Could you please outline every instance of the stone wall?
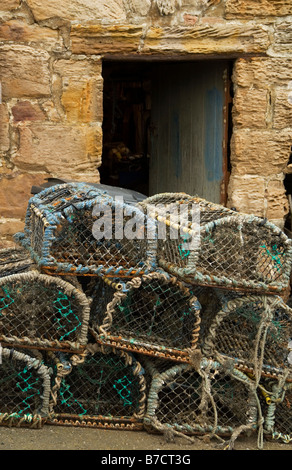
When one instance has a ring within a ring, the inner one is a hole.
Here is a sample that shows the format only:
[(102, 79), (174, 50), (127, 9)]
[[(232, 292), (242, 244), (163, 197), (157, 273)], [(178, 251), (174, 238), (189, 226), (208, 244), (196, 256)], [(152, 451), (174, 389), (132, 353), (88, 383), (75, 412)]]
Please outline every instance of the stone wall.
[(228, 204), (240, 210), (267, 217), (281, 226), (288, 211), (288, 205), (283, 182), (291, 152), (292, 138), (292, 7), (291, 0), (81, 0), (2, 0), (0, 7), (0, 77), (2, 92), (0, 107), (0, 243), (11, 240), (12, 235), (23, 227), (23, 221), (31, 186), (43, 183), (48, 176), (95, 182), (99, 181), (102, 147), (102, 57), (144, 56), (210, 58), (221, 57), (234, 59), (233, 81), (234, 87), (233, 116), (233, 132), (231, 142), (231, 172), (228, 191)]

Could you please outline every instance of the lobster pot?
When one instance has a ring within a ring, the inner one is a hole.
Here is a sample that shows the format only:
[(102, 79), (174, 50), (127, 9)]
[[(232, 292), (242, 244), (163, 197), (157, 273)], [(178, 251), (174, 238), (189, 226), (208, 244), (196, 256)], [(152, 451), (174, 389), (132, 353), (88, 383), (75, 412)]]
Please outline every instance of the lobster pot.
[[(139, 274), (155, 268), (156, 256), (156, 244), (154, 227), (155, 223), (152, 219), (148, 219), (140, 209), (129, 204), (125, 204), (116, 198), (112, 198), (105, 193), (85, 184), (77, 183), (68, 183), (48, 188), (30, 199), (27, 210), (24, 234), (16, 234), (16, 240), (30, 251), (32, 257), (44, 272), (48, 274), (94, 275), (109, 276), (123, 276), (131, 278), (135, 274)], [(154, 236), (148, 240), (148, 232)]]
[[(283, 292), (289, 285), (291, 268), (292, 250), (291, 240), (278, 227), (264, 219), (259, 218), (252, 215), (240, 214), (220, 206), (201, 199), (188, 197), (167, 203), (167, 196), (163, 195), (159, 200), (158, 195), (141, 202), (141, 206), (159, 222), (157, 256), (159, 265), (167, 271), (182, 278), (189, 283), (199, 283), (203, 285), (222, 287), (254, 292), (271, 293)], [(166, 210), (167, 205), (172, 207), (168, 214)]]
[(95, 344), (89, 344), (86, 353), (83, 357), (76, 360), (76, 356), (57, 357), (54, 366), (54, 383), (52, 387), (52, 398), (50, 406), (50, 415), (47, 423), (59, 425), (71, 425), (85, 427), (97, 427), (115, 429), (138, 430), (142, 429), (145, 410), (145, 386), (144, 371), (139, 362), (132, 355), (110, 348), (102, 348)]
[(29, 348), (52, 348), (77, 351), (83, 349), (87, 343), (87, 339), (89, 316), (89, 304), (86, 296), (72, 285), (56, 277), (41, 274), (36, 271), (31, 271), (24, 273), (11, 275), (0, 279), (0, 340), (3, 344)]
[(1, 357), (0, 372), (0, 426), (6, 426), (29, 427), (38, 428), (42, 427), (48, 415), (49, 410), (50, 386), (50, 371), (41, 361), (25, 352), (7, 348), (0, 348)]
[(33, 263), (28, 253), (24, 248), (20, 247), (10, 248), (0, 250), (0, 278), (13, 274), (24, 272), (32, 269)]
[(166, 368), (166, 364), (163, 364), (165, 370), (153, 363), (145, 369), (150, 371), (152, 375), (152, 380), (148, 395), (147, 410), (144, 421), (147, 428), (163, 432), (170, 430), (188, 435), (203, 435), (211, 433), (215, 435), (226, 436), (232, 435), (242, 424), (252, 430), (256, 428), (256, 422), (257, 410), (254, 393), (251, 387), (251, 381), (239, 371), (234, 370), (228, 374), (218, 363), (202, 359), (200, 367), (196, 369), (187, 364), (179, 364)]
[[(91, 323), (93, 327), (95, 339), (99, 343), (111, 345), (119, 348), (138, 353), (181, 361), (189, 361), (189, 352), (197, 349), (200, 326), (200, 306), (196, 298), (189, 289), (175, 278), (161, 272), (156, 272), (133, 279), (127, 283), (124, 290), (117, 290), (113, 293), (112, 300), (103, 309), (91, 308)], [(92, 306), (97, 304), (93, 301)]]
[(237, 296), (230, 299), (225, 295), (226, 302), (211, 324), (208, 332), (205, 337), (202, 349), (204, 355), (220, 361), (232, 361), (236, 367), (252, 373), (260, 370), (263, 375), (270, 376), (277, 376), (287, 372), (291, 376), (291, 364), (289, 364), (289, 344), (292, 333), (291, 310), (278, 296)]

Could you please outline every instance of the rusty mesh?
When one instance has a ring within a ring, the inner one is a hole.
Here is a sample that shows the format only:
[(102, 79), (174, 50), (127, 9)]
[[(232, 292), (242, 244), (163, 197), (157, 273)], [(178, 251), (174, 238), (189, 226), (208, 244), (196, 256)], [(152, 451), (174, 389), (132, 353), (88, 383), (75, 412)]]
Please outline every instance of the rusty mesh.
[(102, 348), (96, 344), (90, 342), (85, 353), (82, 357), (69, 355), (61, 356), (56, 353), (51, 354), (50, 362), (54, 372), (50, 410), (48, 421), (51, 424), (113, 428), (133, 430), (142, 428), (145, 409), (145, 386), (144, 371), (139, 362), (132, 356), (123, 351), (119, 351), (112, 348)]
[[(264, 219), (230, 210), (220, 205), (179, 193), (167, 193), (148, 198), (140, 204), (144, 211), (152, 215), (158, 222), (160, 227), (164, 225), (164, 238), (158, 236), (157, 256), (159, 265), (167, 271), (179, 276), (188, 282), (244, 290), (277, 293), (287, 288), (289, 284), (292, 256), (291, 241), (278, 227)], [(186, 214), (177, 218), (177, 224), (173, 215)], [(164, 210), (169, 205), (169, 213)], [(193, 225), (193, 217), (195, 213), (195, 220)]]
[(155, 267), (156, 259), (156, 242), (155, 238), (148, 240), (147, 235), (149, 230), (155, 233), (151, 226), (156, 224), (152, 219), (145, 217), (144, 213), (137, 207), (119, 201), (94, 188), (82, 183), (68, 183), (61, 185), (57, 185), (43, 191), (30, 199), (27, 211), (24, 233), (16, 236), (17, 241), (29, 250), (33, 259), (40, 265), (44, 272), (52, 274), (57, 273), (82, 275), (87, 274), (95, 275), (132, 277), (136, 274), (147, 272)]
[(230, 436), (241, 426), (245, 426), (250, 430), (256, 430), (257, 407), (254, 394), (249, 379), (239, 371), (227, 372), (217, 363), (203, 359), (199, 368), (195, 370), (192, 366), (185, 364), (172, 365), (168, 363), (161, 363), (148, 360), (145, 365), (146, 377), (150, 376), (150, 383), (145, 421), (146, 426), (162, 432), (171, 431), (187, 434)]
[(12, 348), (0, 348), (1, 357), (0, 374), (0, 387), (1, 391), (0, 398), (0, 426), (19, 426), (39, 428), (43, 425), (49, 412), (50, 384), (50, 371), (42, 362), (42, 360), (30, 355), (25, 351), (17, 351)]
[(73, 350), (83, 348), (87, 341), (87, 335), (89, 316), (89, 305), (86, 296), (72, 285), (58, 277), (41, 274), (36, 271), (31, 271), (24, 273), (15, 274), (0, 279), (0, 341), (5, 344), (44, 348), (49, 347)]
[[(156, 272), (136, 278), (128, 282), (123, 290), (115, 290), (102, 284), (99, 288), (107, 291), (102, 300), (102, 306), (100, 302), (100, 297), (93, 299), (91, 310), (91, 323), (95, 332), (96, 341), (106, 344), (113, 344), (117, 347), (132, 351), (180, 360), (188, 360), (189, 350), (196, 350), (200, 327), (200, 306), (196, 298), (189, 288), (173, 277), (161, 272)], [(104, 299), (112, 297), (110, 301), (105, 306)]]

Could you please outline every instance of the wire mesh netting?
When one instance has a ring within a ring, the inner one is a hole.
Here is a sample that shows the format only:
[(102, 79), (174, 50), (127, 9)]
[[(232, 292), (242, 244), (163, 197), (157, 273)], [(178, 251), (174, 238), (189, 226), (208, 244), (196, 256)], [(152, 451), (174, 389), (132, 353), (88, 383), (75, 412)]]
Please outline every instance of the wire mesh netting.
[(163, 236), (158, 236), (157, 256), (159, 265), (167, 271), (179, 276), (188, 282), (246, 290), (276, 293), (284, 290), (289, 286), (292, 254), (292, 246), (291, 241), (278, 227), (264, 219), (258, 218), (253, 215), (241, 214), (216, 204), (186, 195), (173, 193), (152, 196), (139, 204), (142, 208), (154, 218), (159, 221), (159, 227), (164, 226)]
[(4, 277), (0, 279), (0, 341), (5, 344), (39, 348), (54, 347), (60, 349), (78, 350), (86, 345), (89, 319), (89, 306), (87, 297), (72, 285), (56, 277), (41, 274), (36, 271), (27, 272)]
[(252, 432), (257, 428), (257, 406), (254, 392), (251, 386), (252, 382), (243, 374), (239, 371), (227, 372), (217, 363), (210, 361), (203, 360), (197, 370), (186, 364), (170, 365), (166, 363), (151, 362), (147, 361), (145, 365), (146, 376), (151, 376), (145, 420), (145, 426), (163, 432), (169, 431), (186, 434), (230, 436), (243, 425)]
[(0, 347), (1, 358), (0, 373), (0, 426), (19, 426), (39, 428), (43, 425), (47, 417), (49, 411), (50, 387), (50, 371), (39, 359), (26, 353), (7, 348)]
[(261, 408), (263, 419), (263, 430), (264, 434), (267, 439), (272, 439), (281, 441), (285, 443), (292, 443), (292, 382), (285, 382), (285, 376), (277, 379), (278, 380), (262, 377), (258, 386), (258, 390), (257, 391)]
[(85, 354), (76, 361), (76, 357), (55, 357), (53, 367), (55, 369), (52, 390), (52, 397), (50, 405), (50, 415), (48, 421), (50, 424), (103, 427), (133, 430), (142, 429), (146, 401), (144, 371), (139, 362), (132, 356), (123, 351), (118, 351), (112, 348), (102, 348), (94, 343), (89, 343)]
[(237, 367), (258, 374), (270, 376), (280, 376), (287, 372), (292, 376), (290, 353), (292, 332), (292, 311), (279, 296), (237, 296), (233, 292), (233, 299), (228, 292), (221, 296), (222, 308), (213, 318), (205, 335), (202, 351), (206, 357), (212, 357), (222, 362), (224, 361), (233, 360)]
[(33, 265), (33, 263), (27, 251), (21, 247), (17, 248), (8, 248), (0, 250), (0, 278), (13, 274), (27, 271), (31, 269)]
[(156, 239), (147, 239), (148, 230), (155, 231), (152, 227), (156, 223), (151, 219), (146, 217), (140, 209), (110, 197), (105, 193), (84, 184), (69, 183), (64, 185), (57, 185), (44, 191), (30, 199), (27, 211), (24, 233), (16, 236), (16, 240), (29, 250), (33, 259), (48, 273), (66, 273), (133, 277), (133, 275), (147, 272), (155, 267), (156, 259)]
[[(175, 278), (163, 273), (156, 272), (133, 279), (127, 283), (124, 290), (115, 290), (100, 283), (100, 287), (97, 293), (97, 300), (93, 299), (91, 310), (91, 320), (96, 340), (105, 344), (113, 344), (117, 347), (136, 352), (142, 352), (146, 354), (172, 358), (174, 360), (188, 361), (189, 350), (196, 350), (200, 327), (200, 306), (197, 299), (189, 289)], [(106, 290), (102, 297), (99, 296), (100, 289)], [(104, 300), (109, 301), (105, 306)]]

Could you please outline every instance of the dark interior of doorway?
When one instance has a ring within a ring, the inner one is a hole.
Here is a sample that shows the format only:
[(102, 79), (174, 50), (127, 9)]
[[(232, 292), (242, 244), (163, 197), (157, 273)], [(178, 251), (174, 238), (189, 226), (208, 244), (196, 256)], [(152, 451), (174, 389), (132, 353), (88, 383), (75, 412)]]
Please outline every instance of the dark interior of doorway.
[(103, 68), (104, 89), (103, 94), (103, 145), (102, 164), (99, 170), (102, 183), (134, 190), (148, 195), (149, 168), (149, 133), (151, 114), (151, 72), (152, 66), (151, 62), (129, 61), (118, 62), (104, 61)]
[[(104, 82), (103, 97), (103, 143), (102, 164), (99, 169), (100, 173), (101, 183), (131, 189), (149, 196), (149, 168), (151, 148), (151, 105), (154, 71), (158, 61), (152, 60), (103, 60), (103, 73)], [(228, 176), (231, 170), (230, 165), (230, 150), (229, 145), (232, 129), (231, 124), (232, 94), (232, 81), (229, 77), (229, 87), (226, 101), (228, 121), (226, 141), (227, 145), (226, 154), (226, 186), (228, 182)], [(232, 63), (230, 63), (229, 75), (231, 78), (232, 68)], [(173, 61), (178, 65), (183, 61)]]

